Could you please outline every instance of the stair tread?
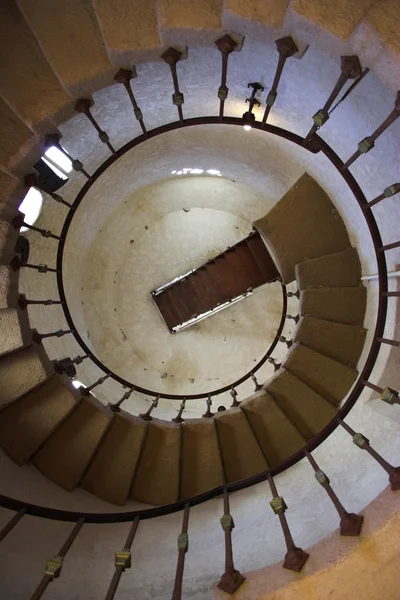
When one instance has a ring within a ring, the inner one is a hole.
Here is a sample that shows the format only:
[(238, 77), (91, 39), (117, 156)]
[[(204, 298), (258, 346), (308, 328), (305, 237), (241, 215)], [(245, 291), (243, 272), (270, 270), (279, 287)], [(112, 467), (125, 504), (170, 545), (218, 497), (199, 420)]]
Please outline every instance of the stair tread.
[(181, 481), (180, 492), (181, 498), (188, 498), (205, 492), (216, 487), (224, 484), (224, 477), (216, 429), (214, 419), (185, 421), (182, 425), (182, 447), (181, 470)]
[(55, 483), (67, 490), (72, 490), (79, 484), (97, 448), (111, 421), (102, 406), (90, 399), (83, 398), (79, 404), (49, 438), (35, 455), (32, 463), (45, 475)]
[(129, 496), (133, 478), (138, 462), (142, 446), (145, 438), (147, 423), (141, 419), (117, 413), (103, 438), (97, 451), (81, 483), (81, 487), (109, 502), (120, 505), (124, 505)]
[(281, 367), (268, 382), (265, 387), (267, 391), (277, 403), (280, 408), (290, 420), (305, 439), (309, 440), (321, 431), (335, 416), (337, 412), (329, 402), (292, 374)]
[(255, 262), (263, 276), (265, 281), (265, 277), (269, 281), (276, 277), (277, 278), (279, 277), (279, 273), (273, 260), (260, 235), (250, 235), (246, 240), (246, 242), (253, 257)]
[(0, 410), (22, 396), (45, 382), (49, 378), (52, 373), (52, 366), (41, 346), (33, 346), (23, 348), (0, 358), (0, 379), (1, 383), (0, 394)]
[(325, 320), (354, 325), (363, 325), (366, 307), (366, 287), (361, 286), (345, 288), (342, 287), (302, 290), (300, 297), (299, 313), (303, 316), (309, 316)]
[(338, 406), (349, 391), (357, 377), (357, 371), (337, 361), (296, 342), (290, 349), (282, 365), (286, 371), (291, 373), (327, 400), (334, 406)]
[(355, 367), (360, 357), (365, 340), (366, 330), (359, 326), (343, 324), (311, 317), (301, 317), (293, 337), (293, 341), (297, 342), (335, 360), (351, 367)]
[(222, 460), (226, 480), (228, 483), (250, 477), (266, 470), (269, 467), (267, 463), (243, 411), (238, 407), (225, 412), (219, 413), (214, 417), (221, 450)]
[(330, 254), (302, 262), (296, 265), (296, 277), (299, 289), (304, 290), (308, 288), (326, 287), (326, 288), (359, 286), (361, 279), (361, 265), (356, 248), (348, 248), (342, 251)]
[(55, 375), (39, 387), (29, 392), (2, 411), (0, 418), (0, 438), (2, 447), (11, 458), (18, 464), (24, 464), (49, 437), (63, 420), (67, 417), (79, 401), (78, 394), (67, 388), (63, 380), (59, 376)]
[(266, 390), (262, 390), (251, 397), (241, 402), (241, 408), (245, 413), (260, 446), (271, 468), (286, 459), (306, 445), (306, 439), (299, 433), (294, 425), (286, 416), (272, 397)]
[(284, 283), (289, 283), (295, 279), (295, 266), (301, 262), (344, 250), (350, 246), (349, 238), (344, 224), (328, 195), (323, 189), (308, 173), (304, 173), (301, 177), (278, 202), (267, 215), (255, 222), (254, 226), (261, 231), (274, 251), (277, 263)]
[(10, 308), (16, 302), (18, 294), (17, 293), (17, 289), (18, 285), (17, 280), (17, 274), (10, 266), (6, 265), (0, 265), (0, 309)]
[(179, 497), (180, 465), (181, 439), (181, 431), (179, 426), (174, 423), (158, 422), (154, 419), (149, 425), (145, 442), (133, 483), (131, 497), (141, 502), (157, 505), (163, 505), (178, 501)]
[(20, 319), (20, 317), (26, 317), (26, 315), (19, 314), (18, 310), (14, 308), (5, 308), (0, 310), (0, 329), (2, 333), (0, 340), (0, 357), (24, 347), (30, 340), (27, 335), (22, 330)]

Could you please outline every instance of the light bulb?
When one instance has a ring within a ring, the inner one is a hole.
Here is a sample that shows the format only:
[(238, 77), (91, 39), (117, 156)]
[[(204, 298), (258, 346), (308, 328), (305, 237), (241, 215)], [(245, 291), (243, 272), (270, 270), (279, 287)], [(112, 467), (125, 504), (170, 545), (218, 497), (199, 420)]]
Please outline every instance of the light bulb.
[(251, 125), (246, 124), (245, 126), (244, 124), (244, 130), (246, 131), (250, 131), (252, 129)]

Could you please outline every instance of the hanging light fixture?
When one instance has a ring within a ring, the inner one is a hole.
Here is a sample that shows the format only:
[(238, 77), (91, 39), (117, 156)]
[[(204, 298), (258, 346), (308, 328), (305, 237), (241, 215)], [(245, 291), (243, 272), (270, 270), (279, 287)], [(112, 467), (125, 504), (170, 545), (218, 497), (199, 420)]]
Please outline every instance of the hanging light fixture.
[(255, 105), (260, 107), (260, 102), (255, 98), (257, 91), (264, 91), (264, 87), (258, 82), (248, 83), (248, 88), (252, 88), (252, 93), (250, 98), (246, 98), (246, 103), (249, 102), (249, 108), (242, 116), (245, 131), (250, 131), (256, 119), (252, 111)]

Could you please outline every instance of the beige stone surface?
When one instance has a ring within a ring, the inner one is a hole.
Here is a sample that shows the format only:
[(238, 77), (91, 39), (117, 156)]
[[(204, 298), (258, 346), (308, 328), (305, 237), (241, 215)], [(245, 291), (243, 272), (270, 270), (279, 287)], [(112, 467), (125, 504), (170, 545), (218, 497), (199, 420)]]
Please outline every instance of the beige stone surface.
[(11, 458), (20, 465), (27, 461), (32, 456), (76, 405), (78, 399), (65, 385), (62, 379), (55, 375), (51, 379), (38, 388), (29, 392), (5, 409), (0, 416), (0, 438), (2, 447)]
[(50, 0), (43, 0), (39, 4), (33, 0), (17, 0), (18, 4), (39, 42), (43, 51), (62, 82), (68, 88), (75, 88), (84, 82), (94, 80), (104, 76), (111, 68), (101, 35), (92, 4), (90, 0), (69, 0), (67, 4)]
[(299, 313), (303, 316), (309, 316), (330, 321), (353, 325), (363, 325), (366, 307), (366, 288), (362, 285), (357, 287), (345, 288), (339, 287), (323, 289), (308, 289), (301, 292), (299, 309)]
[(0, 394), (0, 409), (4, 407), (32, 389), (44, 383), (49, 376), (51, 369), (46, 357), (39, 354), (35, 346), (31, 346), (4, 356), (0, 360), (0, 379), (1, 383)]
[(336, 0), (334, 3), (329, 0), (293, 0), (293, 6), (294, 10), (303, 16), (309, 19), (336, 36), (343, 40), (347, 40), (355, 29), (365, 16), (370, 8), (374, 4), (374, 0), (358, 0), (355, 2), (351, 0)]
[(2, 332), (0, 340), (0, 356), (21, 348), (24, 344), (26, 340), (21, 329), (18, 310), (11, 308), (0, 309), (0, 331)]
[(41, 447), (34, 457), (33, 462), (36, 467), (50, 479), (67, 490), (73, 490), (79, 483), (97, 448), (110, 423), (110, 417), (105, 413), (104, 409), (85, 397), (65, 420)]
[(319, 353), (296, 342), (290, 349), (283, 363), (283, 367), (294, 375), (327, 400), (334, 406), (338, 406), (349, 391), (357, 376), (357, 372), (343, 364)]
[(289, 0), (281, 0), (277, 2), (276, 0), (265, 0), (261, 2), (251, 2), (244, 0), (226, 0), (224, 6), (225, 11), (253, 21), (267, 25), (276, 29), (278, 29), (282, 26), (289, 2)]
[(267, 460), (268, 464), (272, 467), (281, 462), (293, 454), (305, 445), (306, 441), (296, 428), (279, 407), (275, 400), (270, 396), (266, 390), (262, 390), (241, 403), (241, 408), (245, 413), (255, 436)]
[(186, 498), (200, 494), (225, 483), (217, 434), (216, 427), (213, 419), (204, 420), (188, 421), (182, 424), (182, 456), (180, 494), (181, 498)]
[(295, 269), (297, 282), (300, 290), (323, 287), (329, 288), (338, 287), (354, 287), (360, 285), (361, 275), (361, 266), (356, 248), (350, 248), (341, 252), (335, 253), (297, 264)]
[(82, 481), (81, 487), (105, 500), (114, 504), (123, 505), (128, 499), (135, 470), (137, 466), (141, 450), (146, 434), (146, 423), (139, 418), (135, 419), (123, 413), (116, 414), (99, 447)]
[(0, 210), (7, 204), (12, 202), (12, 198), (18, 187), (18, 182), (17, 178), (10, 174), (0, 170)]
[(0, 38), (0, 52), (3, 56), (7, 56), (7, 61), (2, 61), (0, 65), (0, 93), (9, 105), (20, 115), (27, 125), (36, 125), (46, 118), (62, 109), (71, 99), (63, 88), (45, 57), (34, 35), (19, 10), (13, 2), (1, 3), (0, 10), (0, 21), (2, 25), (2, 34)]
[(221, 15), (223, 0), (159, 0), (158, 5), (158, 12), (160, 20), (160, 25), (168, 28), (197, 29), (221, 29)]
[(0, 309), (8, 308), (9, 307), (14, 306), (17, 298), (17, 273), (10, 267), (6, 265), (0, 265)]
[(28, 128), (0, 97), (0, 129), (2, 134), (0, 146), (0, 163), (4, 169), (11, 169), (34, 145), (37, 141), (35, 134)]
[(319, 433), (336, 415), (336, 411), (328, 401), (291, 373), (282, 368), (266, 383), (266, 389), (287, 417), (306, 440), (309, 440), (315, 435)]
[(219, 413), (215, 417), (215, 422), (221, 450), (222, 462), (224, 470), (226, 481), (231, 482), (246, 478), (266, 470), (268, 466), (244, 412), (239, 408), (235, 408), (228, 411)]
[(131, 497), (141, 502), (158, 505), (176, 502), (179, 498), (180, 472), (181, 438), (181, 427), (174, 423), (166, 423), (151, 421), (149, 425), (146, 439), (139, 464), (134, 478)]
[(400, 45), (398, 33), (398, 24), (400, 17), (400, 5), (398, 0), (380, 0), (375, 2), (366, 16), (366, 21), (376, 29), (384, 42), (386, 44), (396, 52), (400, 54)]
[(308, 173), (304, 173), (301, 177), (280, 200), (278, 204), (266, 215), (253, 223), (267, 241), (274, 254), (284, 282), (289, 283), (295, 279), (295, 265), (305, 260), (319, 257), (343, 250), (351, 244), (343, 221), (326, 192)]
[(366, 332), (362, 327), (349, 325), (318, 319), (311, 317), (302, 317), (294, 334), (293, 341), (298, 342), (312, 349), (351, 367), (355, 366), (361, 354), (365, 340)]
[(132, 68), (128, 61), (134, 58), (148, 59), (147, 53), (154, 50), (159, 51), (161, 45), (157, 29), (157, 23), (156, 0), (149, 0), (145, 2), (141, 0), (121, 0), (112, 3), (107, 0), (94, 0), (93, 4), (104, 39), (110, 52), (110, 57), (114, 66), (122, 66), (121, 61), (126, 68)]

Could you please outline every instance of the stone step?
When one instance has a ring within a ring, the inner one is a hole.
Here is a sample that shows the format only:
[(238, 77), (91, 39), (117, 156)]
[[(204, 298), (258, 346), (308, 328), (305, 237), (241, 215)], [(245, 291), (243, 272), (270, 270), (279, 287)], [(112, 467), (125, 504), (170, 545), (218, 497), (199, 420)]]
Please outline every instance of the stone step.
[(0, 310), (16, 306), (17, 301), (18, 297), (18, 277), (17, 272), (13, 270), (10, 266), (4, 265), (0, 265)]
[(290, 349), (282, 365), (286, 371), (291, 373), (331, 403), (335, 407), (339, 406), (344, 397), (346, 396), (357, 377), (357, 372), (343, 364), (319, 353), (296, 342)]
[(291, 373), (282, 368), (267, 382), (265, 387), (267, 391), (277, 403), (279, 407), (300, 433), (307, 441), (311, 439), (323, 429), (336, 415), (336, 411), (330, 403)]
[(79, 0), (70, 0), (67, 11), (62, 3), (53, 3), (49, 0), (45, 0), (38, 5), (33, 0), (18, 0), (19, 7), (38, 41), (43, 52), (65, 88), (76, 95), (81, 95), (87, 91), (86, 81), (91, 83), (91, 89), (109, 84), (115, 71), (111, 65), (105, 48), (92, 3)]
[(174, 45), (183, 46), (213, 46), (215, 41), (223, 35), (221, 23), (221, 16), (223, 0), (196, 0), (196, 2), (187, 2), (187, 0), (158, 0), (158, 27), (163, 45), (174, 46)]
[(2, 333), (0, 339), (0, 357), (20, 349), (30, 344), (32, 340), (31, 332), (29, 328), (27, 313), (13, 308), (0, 309), (0, 330)]
[(0, 163), (4, 168), (9, 169), (16, 168), (25, 155), (31, 151), (39, 139), (32, 131), (14, 112), (0, 97), (0, 129), (2, 136), (0, 147)]
[(141, 419), (133, 417), (125, 413), (117, 413), (106, 433), (81, 483), (81, 487), (95, 495), (109, 502), (123, 506), (129, 498), (133, 478), (139, 459), (146, 433), (147, 423)]
[(38, 451), (33, 458), (33, 464), (46, 476), (61, 487), (67, 490), (73, 490), (80, 482), (86, 470), (111, 422), (110, 416), (105, 413), (104, 407), (93, 398), (83, 398), (77, 406)]
[[(66, 386), (66, 381), (55, 375), (41, 386), (27, 393), (4, 410), (0, 415), (0, 443), (4, 450), (17, 464), (21, 465), (28, 461), (71, 412), (79, 401), (78, 393)], [(55, 463), (54, 455), (51, 457)]]
[(141, 502), (157, 505), (169, 504), (179, 500), (180, 474), (181, 429), (178, 424), (154, 420), (149, 423), (147, 435), (138, 467), (134, 478), (131, 495), (132, 498)]
[(251, 397), (241, 402), (241, 409), (244, 411), (260, 447), (268, 462), (269, 466), (273, 467), (289, 457), (303, 447), (306, 443), (306, 441), (293, 424), (286, 416), (272, 397), (266, 390), (262, 390)]
[(330, 321), (351, 325), (363, 325), (366, 307), (366, 288), (360, 284), (360, 286), (347, 288), (308, 289), (301, 292), (300, 299), (299, 312), (301, 316), (308, 316)]
[(0, 358), (0, 379), (1, 383), (0, 392), (0, 410), (4, 408), (8, 405), (33, 389), (43, 384), (53, 374), (53, 367), (42, 347), (34, 345), (26, 348), (21, 349)]
[(268, 466), (244, 412), (239, 408), (235, 408), (228, 411), (219, 413), (214, 417), (221, 450), (222, 462), (224, 469), (225, 478), (228, 483), (250, 477), (266, 470)]
[(316, 288), (355, 287), (360, 285), (361, 277), (361, 265), (356, 248), (349, 248), (343, 251), (331, 254), (297, 264), (295, 269), (296, 273), (296, 279), (300, 290), (305, 290), (309, 288)]
[(197, 419), (184, 422), (182, 425), (182, 441), (181, 474), (180, 494), (181, 498), (186, 498), (200, 494), (221, 485), (225, 483), (216, 427), (213, 419)]
[(366, 330), (359, 326), (350, 325), (319, 319), (312, 317), (302, 317), (294, 333), (293, 342), (299, 342), (303, 345), (352, 368), (356, 366), (361, 354), (364, 345), (366, 334)]
[(254, 225), (260, 233), (264, 236), (273, 252), (284, 283), (288, 284), (295, 279), (295, 266), (301, 262), (344, 250), (350, 246), (349, 238), (344, 224), (334, 205), (324, 190), (308, 173), (304, 173), (301, 177), (278, 202), (267, 215), (255, 221)]

